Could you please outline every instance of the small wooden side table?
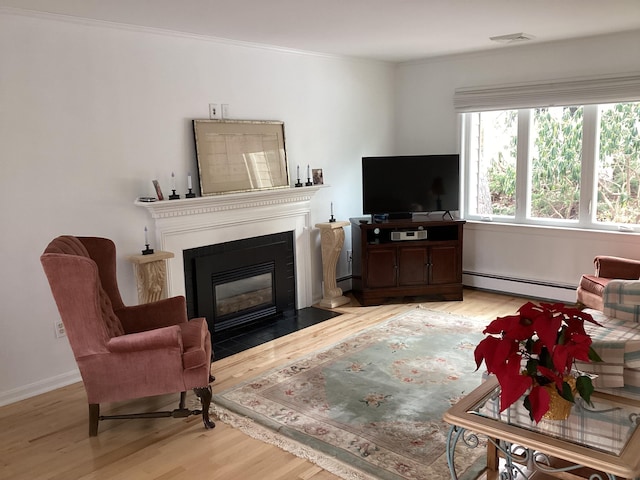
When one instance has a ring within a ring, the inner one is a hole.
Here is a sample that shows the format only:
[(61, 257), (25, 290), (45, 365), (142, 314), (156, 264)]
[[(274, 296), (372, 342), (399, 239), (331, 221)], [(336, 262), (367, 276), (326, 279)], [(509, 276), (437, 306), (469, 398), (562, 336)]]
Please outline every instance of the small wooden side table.
[(134, 272), (136, 279), (139, 303), (142, 304), (157, 301), (165, 297), (166, 291), (166, 260), (174, 257), (174, 253), (162, 251), (158, 251), (152, 254), (146, 255), (139, 254), (126, 257), (134, 265)]
[(342, 289), (337, 286), (336, 275), (336, 268), (338, 259), (344, 243), (345, 233), (343, 227), (351, 224), (345, 221), (317, 223), (315, 226), (320, 229), (321, 237), (321, 246), (323, 270), (323, 280), (324, 284), (323, 293), (323, 298), (319, 303), (320, 306), (332, 308), (349, 303), (350, 299), (342, 295)]

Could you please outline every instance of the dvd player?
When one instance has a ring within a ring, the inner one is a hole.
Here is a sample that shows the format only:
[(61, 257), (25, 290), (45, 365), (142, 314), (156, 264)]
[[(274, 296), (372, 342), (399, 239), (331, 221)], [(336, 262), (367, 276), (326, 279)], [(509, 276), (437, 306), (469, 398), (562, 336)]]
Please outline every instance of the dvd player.
[(394, 241), (423, 240), (427, 239), (427, 230), (414, 230), (412, 231), (391, 231), (391, 240)]

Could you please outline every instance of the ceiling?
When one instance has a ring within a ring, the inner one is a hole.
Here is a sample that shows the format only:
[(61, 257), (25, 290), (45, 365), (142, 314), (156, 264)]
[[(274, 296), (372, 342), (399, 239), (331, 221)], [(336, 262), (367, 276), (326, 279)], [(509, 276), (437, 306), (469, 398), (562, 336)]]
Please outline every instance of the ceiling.
[(640, 29), (640, 0), (80, 0), (0, 0), (0, 7), (9, 7), (174, 31), (296, 50), (397, 62), (504, 47), (506, 45), (490, 41), (489, 37), (517, 33), (533, 35), (533, 40), (508, 44), (512, 46), (576, 38)]

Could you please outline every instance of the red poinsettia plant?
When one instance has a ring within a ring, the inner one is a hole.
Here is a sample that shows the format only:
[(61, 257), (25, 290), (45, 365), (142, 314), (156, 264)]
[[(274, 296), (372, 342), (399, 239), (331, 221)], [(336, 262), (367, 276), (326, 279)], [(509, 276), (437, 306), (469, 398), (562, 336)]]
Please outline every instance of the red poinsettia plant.
[(482, 333), (489, 334), (477, 346), (474, 353), (477, 368), (484, 362), (489, 373), (495, 374), (500, 385), (500, 411), (504, 410), (524, 396), (524, 405), (529, 412), (531, 419), (538, 422), (550, 408), (549, 386), (555, 387), (560, 395), (570, 402), (574, 402), (574, 392), (567, 380), (575, 376), (575, 387), (579, 395), (589, 404), (593, 388), (591, 377), (574, 370), (576, 360), (587, 362), (602, 361), (591, 345), (591, 339), (584, 329), (584, 321), (599, 325), (590, 315), (576, 308), (560, 304), (541, 303), (537, 305), (529, 301), (519, 309), (517, 314), (498, 318), (490, 323)]

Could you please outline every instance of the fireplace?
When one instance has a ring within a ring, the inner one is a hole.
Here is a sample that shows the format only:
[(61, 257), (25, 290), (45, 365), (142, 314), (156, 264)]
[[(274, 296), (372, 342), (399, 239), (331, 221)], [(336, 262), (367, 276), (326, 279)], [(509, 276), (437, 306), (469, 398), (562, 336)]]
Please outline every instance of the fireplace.
[(296, 308), (294, 242), (293, 231), (288, 231), (189, 249), (183, 251), (187, 306), (189, 317), (206, 317), (212, 334), (258, 321), (279, 316)]
[(153, 220), (155, 236), (150, 247), (173, 253), (174, 257), (167, 261), (167, 296), (187, 295), (183, 252), (192, 249), (284, 232), (293, 232), (295, 280), (295, 304), (297, 309), (309, 307), (313, 302), (312, 282), (313, 277), (310, 232), (311, 228), (310, 211), (312, 197), (322, 186), (302, 187), (239, 193), (156, 202), (134, 202), (137, 206), (147, 211)]

